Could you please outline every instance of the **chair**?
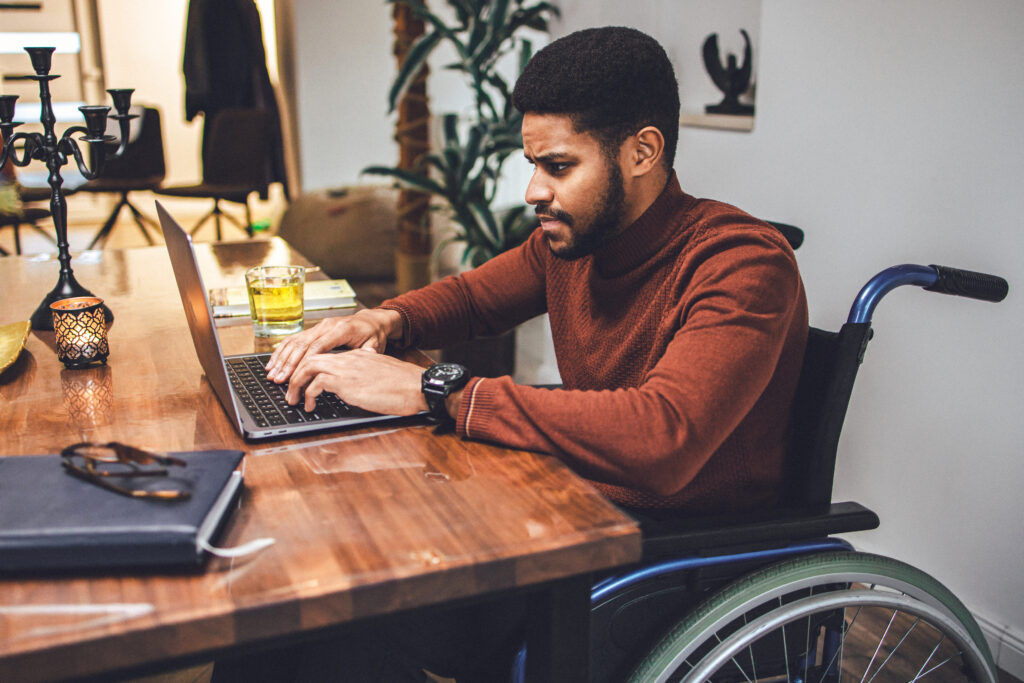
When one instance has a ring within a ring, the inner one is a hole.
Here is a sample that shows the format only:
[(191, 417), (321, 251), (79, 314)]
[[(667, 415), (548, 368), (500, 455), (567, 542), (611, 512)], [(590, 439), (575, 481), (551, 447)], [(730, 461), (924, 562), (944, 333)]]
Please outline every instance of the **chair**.
[[(21, 200), (25, 205), (18, 214), (0, 212), (0, 228), (9, 226), (13, 228), (13, 236), (16, 255), (22, 253), (20, 230), (21, 226), (29, 226), (52, 242), (56, 243), (55, 237), (38, 223), (51, 217), (49, 209), (27, 205), (39, 202), (48, 201), (52, 191), (48, 188), (22, 186), (15, 182), (18, 194)], [(13, 163), (9, 163), (9, 168), (4, 175), (0, 173), (0, 177), (9, 176), (16, 181)], [(0, 255), (9, 255), (8, 251), (0, 246)]]
[(147, 229), (147, 224), (159, 233), (159, 225), (151, 218), (144, 215), (130, 201), (128, 196), (131, 191), (152, 190), (158, 188), (165, 178), (166, 168), (160, 112), (157, 108), (145, 107), (139, 120), (138, 137), (129, 143), (121, 157), (107, 161), (99, 178), (86, 182), (78, 190), (91, 193), (116, 193), (120, 195), (120, 199), (101, 228), (87, 247), (92, 250), (97, 244), (103, 246), (109, 237), (123, 208), (128, 208), (137, 226), (148, 243), (152, 245), (154, 241)]
[[(189, 231), (194, 235), (211, 217), (214, 221), (217, 241), (222, 239), (221, 217), (225, 217), (251, 237), (253, 233), (251, 211), (247, 200), (252, 191), (266, 196), (268, 187), (267, 162), (269, 151), (266, 114), (262, 109), (223, 109), (204, 124), (209, 127), (202, 150), (202, 182), (194, 185), (165, 187), (154, 190), (157, 194), (169, 196), (213, 199), (213, 208)], [(246, 221), (244, 225), (221, 209), (221, 200), (245, 205)]]
[[(665, 681), (756, 681), (760, 680), (837, 681), (855, 665), (859, 679), (893, 680), (893, 671), (905, 657), (914, 663), (902, 680), (912, 680), (950, 658), (951, 680), (995, 681), (995, 666), (987, 642), (971, 614), (949, 590), (920, 570), (889, 558), (857, 552), (835, 534), (875, 528), (880, 523), (876, 514), (855, 502), (832, 503), (832, 483), (839, 438), (857, 372), (872, 334), (871, 316), (884, 294), (903, 284), (990, 301), (1002, 301), (1009, 289), (1003, 278), (934, 266), (901, 265), (880, 272), (860, 290), (846, 324), (836, 333), (811, 328), (790, 426), (792, 437), (784, 505), (776, 510), (722, 517), (686, 518), (633, 511), (643, 530), (643, 560), (638, 565), (600, 579), (592, 588), (590, 618), (572, 626), (591, 630), (590, 675), (594, 683)], [(920, 623), (915, 638), (935, 634), (921, 654), (910, 645), (900, 648)], [(522, 682), (529, 659), (528, 653), (521, 651), (511, 678)], [(871, 651), (885, 640), (886, 652), (876, 660)]]
[[(31, 227), (53, 241), (53, 237), (48, 232), (38, 225), (38, 222), (50, 217), (50, 211), (46, 209), (30, 207), (25, 207), (20, 214), (10, 214), (0, 211), (0, 228), (11, 226), (13, 230), (14, 245), (16, 254), (22, 253), (19, 229), (24, 225)], [(0, 255), (10, 255), (8, 251), (0, 246)]]

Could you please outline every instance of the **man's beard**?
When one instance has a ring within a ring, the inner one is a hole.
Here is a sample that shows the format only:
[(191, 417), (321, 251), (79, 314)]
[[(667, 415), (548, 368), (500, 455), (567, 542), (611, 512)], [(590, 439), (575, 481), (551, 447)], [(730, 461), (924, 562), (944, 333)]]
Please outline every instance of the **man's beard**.
[[(549, 248), (555, 256), (564, 260), (575, 260), (594, 253), (612, 239), (619, 230), (624, 212), (624, 190), (622, 174), (618, 164), (609, 162), (607, 166), (608, 170), (608, 179), (600, 199), (599, 210), (584, 233), (571, 231), (571, 238), (565, 247), (556, 249), (549, 244)], [(566, 224), (570, 229), (574, 227), (575, 219), (568, 213), (555, 209), (548, 204), (538, 204), (535, 211), (539, 214), (548, 215)]]

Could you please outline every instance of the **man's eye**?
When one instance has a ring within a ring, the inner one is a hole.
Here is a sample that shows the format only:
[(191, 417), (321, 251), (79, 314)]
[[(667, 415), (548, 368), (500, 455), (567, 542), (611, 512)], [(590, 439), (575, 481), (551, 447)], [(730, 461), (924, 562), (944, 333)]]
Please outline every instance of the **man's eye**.
[(549, 171), (553, 174), (559, 174), (563, 173), (569, 169), (571, 165), (568, 163), (553, 163), (549, 165)]

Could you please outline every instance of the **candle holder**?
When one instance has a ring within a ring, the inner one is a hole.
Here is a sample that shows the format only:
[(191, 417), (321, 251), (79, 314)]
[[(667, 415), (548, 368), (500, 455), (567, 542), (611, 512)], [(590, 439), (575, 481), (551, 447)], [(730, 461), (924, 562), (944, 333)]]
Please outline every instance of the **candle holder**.
[(50, 306), (58, 359), (69, 369), (83, 368), (96, 363), (106, 363), (109, 352), (103, 303), (101, 299), (92, 296), (70, 298), (54, 302)]
[[(67, 236), (67, 210), (62, 188), (63, 180), (60, 170), (72, 156), (82, 175), (89, 180), (99, 177), (107, 159), (116, 159), (124, 153), (129, 137), (129, 121), (137, 116), (128, 113), (133, 89), (108, 89), (117, 113), (109, 116), (119, 123), (119, 145), (113, 154), (107, 154), (106, 144), (118, 141), (118, 137), (105, 134), (110, 106), (79, 106), (86, 125), (70, 127), (58, 140), (54, 131), (55, 119), (48, 82), (60, 77), (49, 73), (54, 47), (26, 47), (29, 55), (35, 74), (15, 78), (38, 81), (40, 93), (40, 120), (44, 133), (14, 133), (13, 129), (23, 123), (13, 121), (17, 95), (0, 95), (0, 130), (3, 144), (0, 150), (0, 168), (10, 158), (16, 166), (23, 167), (33, 160), (43, 161), (49, 170), (48, 183), (51, 189), (50, 207), (57, 238), (60, 266), (58, 284), (44, 299), (30, 318), (32, 328), (38, 330), (54, 329), (49, 305), (58, 300), (76, 297), (92, 297), (91, 293), (76, 281), (70, 265), (71, 258)], [(86, 161), (78, 144), (74, 138), (74, 134), (84, 134), (80, 141), (88, 144), (90, 162)], [(113, 320), (113, 313), (103, 304), (103, 315), (108, 323)], [(19, 142), (23, 143), (20, 158), (13, 146)]]

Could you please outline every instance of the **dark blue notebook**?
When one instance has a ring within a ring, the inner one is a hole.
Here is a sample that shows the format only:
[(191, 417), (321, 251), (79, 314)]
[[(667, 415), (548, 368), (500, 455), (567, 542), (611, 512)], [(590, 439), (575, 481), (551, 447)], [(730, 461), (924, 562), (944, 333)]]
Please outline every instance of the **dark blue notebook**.
[(217, 534), (227, 518), (242, 487), (242, 474), (236, 471), (244, 452), (233, 450), (171, 453), (188, 463), (185, 467), (170, 465), (168, 476), (190, 481), (191, 498), (179, 501), (141, 499), (120, 495), (65, 473), (59, 455), (0, 456), (0, 572), (127, 567), (176, 567), (201, 565), (206, 554), (203, 548)]

